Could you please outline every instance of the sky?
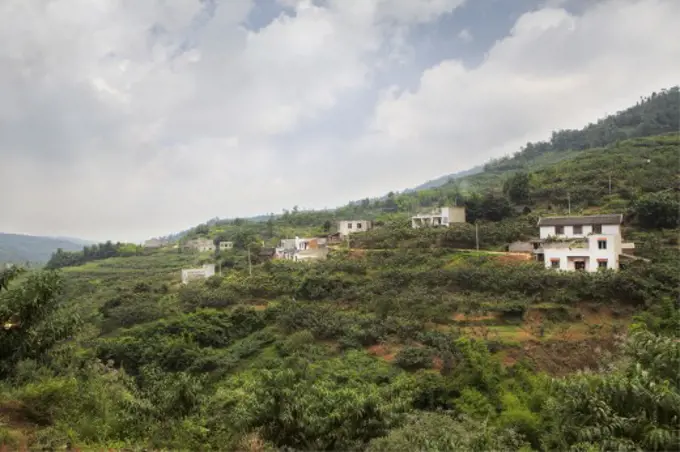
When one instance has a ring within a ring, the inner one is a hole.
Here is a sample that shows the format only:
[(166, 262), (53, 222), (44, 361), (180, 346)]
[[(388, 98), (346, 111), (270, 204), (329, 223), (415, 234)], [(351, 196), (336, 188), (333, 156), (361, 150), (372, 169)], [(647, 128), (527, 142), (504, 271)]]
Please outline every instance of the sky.
[(640, 97), (680, 83), (680, 0), (4, 0), (0, 1), (0, 223), (1, 232), (137, 242), (189, 228), (212, 218), (245, 217), (293, 208), (331, 208), (356, 200), (413, 187), (433, 178), (463, 170), (518, 150), (526, 142), (549, 138), (552, 130), (579, 127), (634, 104)]

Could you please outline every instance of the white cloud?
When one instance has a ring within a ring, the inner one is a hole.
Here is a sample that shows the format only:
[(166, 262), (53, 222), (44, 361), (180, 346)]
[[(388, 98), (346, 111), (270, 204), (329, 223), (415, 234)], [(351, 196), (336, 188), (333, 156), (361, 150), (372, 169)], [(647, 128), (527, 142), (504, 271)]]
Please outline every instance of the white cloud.
[(364, 161), (391, 161), (390, 173), (376, 171), (377, 166), (367, 169), (373, 173), (373, 193), (385, 186), (395, 173), (403, 175), (401, 186), (410, 186), (437, 175), (466, 169), (500, 155), (515, 151), (527, 141), (548, 138), (551, 130), (562, 128), (579, 128), (607, 113), (612, 113), (636, 103), (639, 97), (680, 83), (680, 3), (673, 0), (613, 0), (595, 3), (581, 16), (574, 16), (561, 9), (547, 8), (527, 13), (518, 19), (509, 36), (495, 44), (479, 67), (469, 68), (455, 60), (444, 61), (424, 72), (414, 93), (393, 88), (385, 91), (375, 110), (370, 132), (352, 149), (356, 156)]
[[(640, 95), (676, 83), (680, 68), (679, 3), (672, 0), (615, 0), (595, 3), (581, 16), (574, 16), (550, 6), (521, 16), (508, 37), (496, 42), (481, 65), (473, 69), (456, 60), (445, 61), (425, 71), (414, 93), (395, 87), (383, 91), (373, 111), (350, 103), (360, 98), (366, 106), (375, 95), (376, 71), (413, 66), (415, 51), (408, 39), (411, 26), (424, 27), (462, 4), (461, 0), (343, 0), (307, 1), (281, 0), (289, 9), (255, 33), (243, 27), (254, 3), (250, 0), (222, 0), (211, 18), (201, 0), (148, 1), (112, 0), (6, 0), (0, 3), (0, 92), (0, 192), (13, 194), (3, 198), (0, 231), (79, 236), (97, 239), (135, 239), (175, 231), (218, 215), (244, 216), (298, 206), (322, 207), (413, 185), (443, 173), (463, 169), (515, 148), (528, 139), (543, 138), (555, 127), (577, 127), (605, 112), (625, 107)], [(310, 131), (309, 127), (347, 130), (342, 121), (372, 115), (365, 131), (328, 136)]]
[[(323, 4), (309, 1), (286, 1), (295, 14), (282, 14), (256, 33), (242, 27), (253, 5), (251, 0), (219, 0), (211, 17), (203, 1), (56, 0), (46, 3), (39, 0), (6, 0), (0, 4), (0, 38), (5, 44), (0, 50), (0, 92), (6, 93), (0, 106), (0, 191), (18, 194), (4, 204), (0, 229), (19, 232), (79, 235), (94, 238), (141, 238), (189, 226), (217, 214), (246, 215), (298, 203), (309, 187), (296, 175), (315, 159), (313, 150), (283, 152), (278, 144), (280, 137), (293, 136), (301, 125), (333, 109), (346, 94), (368, 87), (385, 42), (390, 42), (411, 23), (421, 23), (453, 10), (460, 1), (331, 0)], [(423, 7), (411, 18), (413, 5)], [(270, 184), (280, 180), (274, 193)]]

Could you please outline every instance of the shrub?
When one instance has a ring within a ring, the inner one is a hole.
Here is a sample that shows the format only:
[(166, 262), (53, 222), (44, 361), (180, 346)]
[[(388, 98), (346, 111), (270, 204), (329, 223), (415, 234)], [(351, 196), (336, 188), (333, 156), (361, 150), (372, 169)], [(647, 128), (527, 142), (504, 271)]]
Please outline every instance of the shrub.
[(433, 353), (431, 349), (424, 347), (406, 347), (399, 351), (395, 358), (395, 364), (407, 370), (414, 370), (424, 368), (428, 368), (432, 367)]

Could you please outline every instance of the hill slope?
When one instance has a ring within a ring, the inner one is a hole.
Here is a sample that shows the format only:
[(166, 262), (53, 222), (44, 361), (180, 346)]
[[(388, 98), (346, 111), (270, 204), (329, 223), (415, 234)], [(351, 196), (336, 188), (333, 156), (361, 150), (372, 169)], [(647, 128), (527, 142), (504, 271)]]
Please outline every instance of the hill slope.
[[(547, 199), (554, 195), (554, 203), (560, 208), (567, 208), (567, 191), (574, 193), (575, 208), (601, 207), (623, 209), (640, 194), (676, 187), (679, 162), (677, 158), (678, 128), (680, 121), (680, 87), (673, 87), (651, 95), (630, 108), (604, 118), (579, 130), (555, 130), (549, 140), (528, 144), (513, 155), (493, 160), (483, 166), (431, 180), (399, 194), (392, 192), (383, 197), (353, 201), (337, 209), (322, 211), (303, 211), (271, 216), (278, 224), (302, 228), (342, 219), (385, 219), (397, 214), (403, 216), (431, 206), (464, 203), (475, 193), (482, 194), (490, 191), (501, 192), (505, 181), (518, 172), (540, 172), (552, 166), (554, 171), (541, 172), (532, 182), (533, 197), (522, 204), (540, 203), (545, 207), (553, 207)], [(224, 233), (224, 225), (233, 224), (234, 220), (214, 220), (207, 223)], [(608, 182), (612, 175), (612, 198), (609, 194)], [(658, 156), (648, 164), (646, 154)], [(560, 190), (550, 186), (553, 181), (558, 183)], [(182, 232), (181, 236), (192, 234), (190, 230)], [(259, 228), (263, 230), (267, 227), (263, 222)], [(639, 183), (637, 190), (628, 190)], [(657, 137), (647, 141), (643, 140), (650, 137)], [(618, 164), (623, 157), (624, 165)], [(612, 202), (618, 196), (618, 202)]]
[(82, 250), (82, 244), (60, 238), (56, 238), (15, 234), (0, 233), (0, 263), (46, 262), (50, 257), (59, 247), (66, 251), (75, 251)]

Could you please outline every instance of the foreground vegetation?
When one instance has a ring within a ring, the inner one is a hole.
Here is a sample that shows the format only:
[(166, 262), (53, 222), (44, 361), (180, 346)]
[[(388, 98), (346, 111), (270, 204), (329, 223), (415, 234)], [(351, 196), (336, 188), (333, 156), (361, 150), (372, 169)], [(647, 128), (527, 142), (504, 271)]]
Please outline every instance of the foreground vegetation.
[[(619, 273), (565, 274), (550, 272), (530, 262), (509, 262), (495, 254), (407, 248), (388, 251), (336, 251), (330, 260), (314, 265), (275, 262), (256, 265), (253, 276), (234, 268), (225, 277), (178, 288), (178, 269), (206, 257), (170, 251), (128, 258), (115, 258), (68, 269), (62, 275), (49, 271), (21, 275), (3, 272), (0, 319), (6, 325), (1, 337), (2, 391), (0, 398), (1, 441), (15, 447), (23, 443), (36, 447), (113, 447), (234, 450), (519, 450), (612, 449), (677, 450), (680, 397), (677, 369), (680, 364), (678, 296), (679, 276), (674, 262), (639, 264)], [(573, 358), (557, 364), (549, 355), (557, 347)]]

